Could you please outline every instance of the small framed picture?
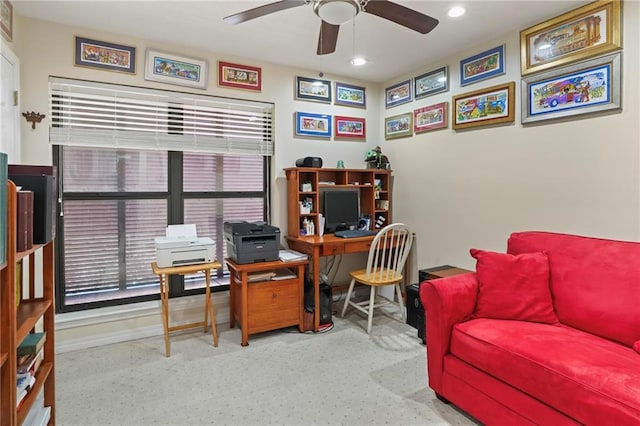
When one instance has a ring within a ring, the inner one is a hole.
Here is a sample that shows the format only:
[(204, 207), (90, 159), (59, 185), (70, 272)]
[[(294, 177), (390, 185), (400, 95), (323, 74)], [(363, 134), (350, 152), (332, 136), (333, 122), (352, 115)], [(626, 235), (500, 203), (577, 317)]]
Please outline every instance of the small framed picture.
[(501, 45), (460, 61), (460, 85), (463, 86), (500, 75), (505, 74), (505, 46)]
[(335, 130), (335, 138), (366, 139), (366, 122), (365, 118), (348, 117), (340, 116), (334, 116)]
[(364, 87), (350, 85), (337, 82), (335, 84), (335, 104), (338, 105), (366, 108), (366, 93)]
[(388, 108), (392, 107), (412, 101), (411, 80), (407, 80), (392, 86), (385, 89), (385, 107)]
[(514, 122), (515, 100), (515, 81), (506, 83), (470, 92), (457, 95), (452, 98), (452, 126), (454, 130), (510, 122)]
[(416, 134), (438, 129), (447, 128), (448, 126), (447, 118), (448, 114), (448, 102), (443, 102), (441, 103), (414, 110), (414, 131)]
[(421, 98), (439, 93), (446, 92), (448, 89), (448, 67), (445, 66), (418, 76), (414, 78), (414, 97), (416, 100)]
[(154, 81), (197, 88), (202, 89), (206, 89), (208, 68), (208, 62), (203, 59), (192, 58), (174, 54), (162, 52), (151, 49), (147, 49), (146, 55), (145, 72), (145, 80)]
[(308, 100), (320, 102), (331, 103), (332, 97), (331, 82), (327, 80), (316, 79), (297, 76), (296, 79), (296, 99), (304, 100)]
[(135, 47), (94, 40), (75, 36), (75, 66), (84, 66), (99, 69), (123, 72), (135, 74), (136, 52)]
[(218, 85), (220, 86), (247, 89), (257, 91), (261, 91), (262, 77), (262, 72), (261, 68), (218, 61)]
[(13, 6), (10, 1), (6, 0), (0, 0), (0, 32), (5, 39), (12, 42), (13, 22)]
[(405, 137), (412, 136), (413, 132), (413, 113), (410, 112), (386, 118), (385, 119), (385, 138), (386, 140)]
[(331, 137), (331, 128), (332, 124), (331, 115), (320, 114), (300, 112), (295, 112), (295, 134), (301, 136), (309, 136), (327, 138)]

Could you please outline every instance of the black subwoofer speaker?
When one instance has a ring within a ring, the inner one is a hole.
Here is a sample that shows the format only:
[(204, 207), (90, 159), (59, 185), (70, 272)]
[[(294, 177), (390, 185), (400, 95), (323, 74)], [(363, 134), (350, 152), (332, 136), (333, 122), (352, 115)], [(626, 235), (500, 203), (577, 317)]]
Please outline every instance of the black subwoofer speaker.
[(424, 345), (426, 342), (426, 334), (425, 330), (426, 320), (424, 308), (420, 300), (419, 289), (420, 284), (412, 284), (407, 287), (406, 292), (407, 323), (418, 330), (418, 336)]

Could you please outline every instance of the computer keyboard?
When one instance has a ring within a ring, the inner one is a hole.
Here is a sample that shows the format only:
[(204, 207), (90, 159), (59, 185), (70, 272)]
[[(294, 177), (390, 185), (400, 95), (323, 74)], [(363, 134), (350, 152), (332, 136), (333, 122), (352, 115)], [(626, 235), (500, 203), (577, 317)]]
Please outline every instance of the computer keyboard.
[(337, 237), (346, 238), (352, 238), (363, 237), (373, 235), (377, 234), (376, 233), (375, 231), (365, 230), (345, 230), (341, 231), (337, 231), (334, 235)]

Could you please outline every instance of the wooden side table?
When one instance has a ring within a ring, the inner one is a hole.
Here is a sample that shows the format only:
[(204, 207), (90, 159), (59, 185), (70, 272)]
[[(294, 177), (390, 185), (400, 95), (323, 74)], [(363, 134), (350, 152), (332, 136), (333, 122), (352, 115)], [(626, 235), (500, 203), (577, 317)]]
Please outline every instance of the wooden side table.
[[(303, 321), (304, 272), (309, 260), (304, 260), (285, 262), (280, 261), (262, 262), (247, 264), (237, 264), (230, 259), (224, 259), (230, 271), (230, 327), (234, 328), (236, 321), (240, 323), (242, 336), (241, 341), (242, 346), (248, 346), (248, 335), (290, 326), (297, 325), (300, 332), (304, 332)], [(291, 270), (291, 276), (283, 279), (270, 279), (253, 282), (249, 282), (249, 276), (253, 274), (267, 273), (271, 271), (281, 274)]]
[[(161, 312), (164, 332), (165, 348), (166, 357), (170, 357), (170, 351), (169, 332), (202, 326), (206, 334), (208, 325), (208, 318), (211, 317), (211, 324), (214, 348), (218, 346), (218, 336), (213, 305), (210, 295), (210, 290), (211, 270), (223, 267), (219, 262), (160, 268), (155, 261), (151, 265), (153, 273), (159, 277), (161, 302)], [(199, 272), (204, 272), (205, 276), (205, 304), (204, 321), (174, 326), (169, 326), (168, 285), (168, 277), (171, 275), (181, 275), (194, 274)]]

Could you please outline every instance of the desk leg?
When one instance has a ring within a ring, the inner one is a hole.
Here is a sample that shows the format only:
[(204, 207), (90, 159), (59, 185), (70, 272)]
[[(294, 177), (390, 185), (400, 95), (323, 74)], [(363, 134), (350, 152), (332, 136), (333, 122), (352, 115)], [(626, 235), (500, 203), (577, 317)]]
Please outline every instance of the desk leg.
[(230, 328), (234, 328), (235, 324), (235, 298), (237, 297), (236, 292), (236, 288), (235, 271), (229, 267), (229, 277), (230, 285), (229, 292), (230, 304), (229, 308), (230, 316), (229, 320)]
[(164, 274), (160, 274), (159, 277), (160, 286), (161, 306), (163, 328), (164, 332), (165, 348), (165, 353), (166, 357), (170, 357), (170, 347), (168, 327), (168, 297), (166, 285), (168, 285), (167, 278)]
[(320, 310), (320, 306), (319, 302), (320, 298), (319, 292), (320, 280), (320, 247), (316, 245), (313, 248), (313, 254), (312, 258), (313, 264), (313, 273), (314, 295), (314, 330), (315, 332), (319, 331)]
[(211, 274), (209, 268), (205, 272), (206, 281), (205, 298), (206, 296), (205, 307), (205, 311), (204, 332), (206, 332), (208, 323), (208, 315), (211, 319), (211, 323), (213, 339), (213, 346), (218, 348), (218, 336), (214, 310), (213, 306), (213, 302), (211, 300), (210, 282), (211, 280), (210, 278)]
[(241, 272), (241, 333), (242, 337), (241, 346), (248, 346), (248, 272)]
[(299, 265), (297, 269), (298, 285), (298, 299), (299, 303), (298, 313), (299, 321), (298, 328), (301, 333), (305, 331), (304, 328), (304, 279), (305, 265)]

